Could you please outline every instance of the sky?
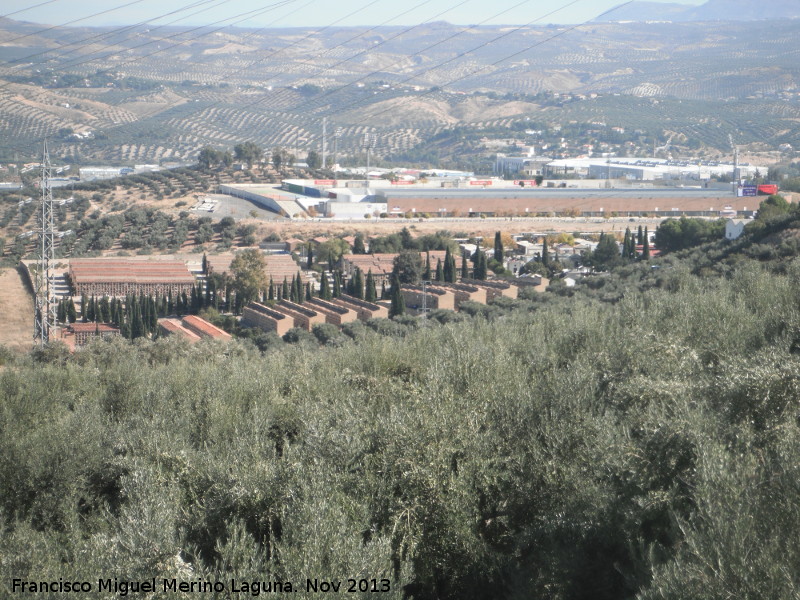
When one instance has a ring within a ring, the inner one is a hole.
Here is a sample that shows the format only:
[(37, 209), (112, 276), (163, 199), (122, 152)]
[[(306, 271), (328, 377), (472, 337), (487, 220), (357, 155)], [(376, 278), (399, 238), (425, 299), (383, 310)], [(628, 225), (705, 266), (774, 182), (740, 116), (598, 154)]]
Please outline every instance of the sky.
[[(105, 3), (87, 2), (83, 0), (5, 0), (0, 8), (0, 15), (17, 20), (52, 25), (97, 26), (115, 26), (146, 22), (156, 25), (171, 24), (178, 26), (203, 25), (225, 20), (223, 24), (245, 27), (293, 27), (407, 25), (436, 21), (467, 25), (483, 24), (538, 25), (583, 23), (621, 4), (624, 0), (465, 0), (409, 0), (403, 3), (392, 0), (117, 0)], [(706, 0), (677, 0), (681, 4), (697, 6)], [(672, 3), (676, 0), (648, 0), (652, 2)]]

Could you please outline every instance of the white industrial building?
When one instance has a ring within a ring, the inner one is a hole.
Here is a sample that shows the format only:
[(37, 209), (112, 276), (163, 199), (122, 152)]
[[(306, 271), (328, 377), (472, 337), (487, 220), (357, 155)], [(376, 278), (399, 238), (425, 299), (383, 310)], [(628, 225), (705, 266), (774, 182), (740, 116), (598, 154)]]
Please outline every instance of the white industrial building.
[[(562, 159), (549, 162), (545, 168), (545, 174), (551, 177), (566, 176), (570, 175), (595, 179), (622, 179), (651, 181), (656, 180), (707, 180), (713, 177), (733, 177), (735, 164), (712, 161), (671, 160), (650, 158), (599, 158), (584, 158)], [(756, 176), (756, 170), (766, 174), (766, 168), (743, 163), (738, 165), (742, 179)]]

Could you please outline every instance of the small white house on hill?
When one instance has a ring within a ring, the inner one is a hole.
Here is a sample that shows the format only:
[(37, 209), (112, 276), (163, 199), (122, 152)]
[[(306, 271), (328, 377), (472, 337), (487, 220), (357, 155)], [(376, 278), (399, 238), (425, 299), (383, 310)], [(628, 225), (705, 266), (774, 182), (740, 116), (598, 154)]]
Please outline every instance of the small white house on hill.
[(726, 224), (725, 233), (725, 238), (728, 240), (734, 240), (741, 236), (744, 230), (746, 222), (745, 220), (737, 219), (729, 219)]

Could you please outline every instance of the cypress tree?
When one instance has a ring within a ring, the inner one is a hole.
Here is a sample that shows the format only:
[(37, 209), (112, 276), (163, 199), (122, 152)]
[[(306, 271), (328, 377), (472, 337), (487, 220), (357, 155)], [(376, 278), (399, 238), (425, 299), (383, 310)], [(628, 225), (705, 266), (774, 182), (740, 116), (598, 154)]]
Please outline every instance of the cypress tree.
[(94, 322), (96, 318), (95, 311), (95, 305), (94, 296), (91, 296), (88, 300), (86, 310), (86, 318), (88, 322)]
[(361, 268), (357, 268), (354, 275), (353, 280), (353, 292), (350, 294), (359, 299), (364, 299), (364, 288), (363, 275), (360, 269)]
[(391, 303), (389, 315), (391, 317), (402, 315), (405, 313), (405, 305), (401, 290), (401, 286), (398, 277), (394, 276), (392, 281), (391, 290)]
[(385, 299), (384, 300), (388, 298), (388, 293), (387, 291), (385, 279), (382, 282), (382, 284), (381, 299)]
[(477, 280), (485, 280), (487, 275), (487, 261), (486, 254), (482, 251), (478, 249), (478, 254), (476, 264), (474, 269), (473, 278)]
[(313, 250), (312, 245), (309, 241), (309, 243), (307, 247), (307, 270), (311, 270), (313, 265)]
[(432, 272), (431, 274), (430, 255), (426, 250), (426, 265), (422, 277), (424, 281), (430, 281)]
[(360, 232), (355, 235), (353, 250), (353, 254), (362, 254), (360, 255), (366, 254), (366, 251), (363, 236)]
[(291, 283), (289, 287), (289, 299), (293, 302), (297, 302), (296, 278), (294, 274)]
[(167, 305), (166, 311), (167, 315), (171, 315), (175, 312), (175, 308), (173, 299), (172, 294), (172, 290), (170, 289), (167, 294), (167, 302), (166, 307)]
[(320, 288), (319, 293), (319, 297), (324, 300), (331, 300), (331, 293), (329, 281), (326, 273), (323, 273), (321, 277)]
[(158, 316), (157, 312), (156, 301), (154, 297), (150, 296), (148, 297), (149, 309), (149, 329), (150, 333), (154, 333), (157, 329), (158, 321)]
[(190, 299), (190, 312), (193, 314), (198, 311), (198, 299), (196, 286), (193, 284), (191, 288)]
[(204, 252), (202, 260), (202, 270), (203, 274), (208, 275), (208, 265), (207, 256), (205, 252)]
[(495, 235), (494, 246), (494, 259), (502, 263), (504, 255), (504, 248), (503, 246), (501, 232), (497, 231)]
[(650, 259), (650, 252), (649, 241), (648, 230), (646, 226), (644, 230), (643, 249), (642, 257), (645, 261)]
[(637, 245), (643, 245), (644, 236), (643, 234), (643, 230), (641, 225), (638, 226)]
[(67, 309), (67, 318), (70, 323), (74, 323), (77, 319), (77, 314), (73, 299), (74, 298), (70, 297), (68, 302)]
[(449, 278), (445, 278), (447, 282), (454, 283), (457, 281), (457, 274), (458, 276), (456, 265), (455, 258), (449, 250), (447, 252), (446, 268), (449, 273)]
[(305, 287), (305, 300), (307, 301), (311, 301), (313, 297), (312, 294), (311, 284), (306, 282)]
[(370, 268), (368, 272), (366, 280), (366, 285), (365, 300), (369, 302), (375, 302), (377, 299), (377, 292), (374, 279)]
[(99, 318), (100, 322), (106, 323), (111, 321), (109, 298), (105, 296), (100, 300), (99, 307)]
[(626, 228), (623, 243), (623, 249), (622, 253), (623, 257), (628, 258), (630, 257), (630, 251), (631, 233), (629, 228)]
[(334, 298), (338, 298), (342, 296), (341, 287), (341, 281), (339, 272), (338, 270), (333, 272), (334, 281), (333, 286), (333, 292), (332, 294)]
[(67, 322), (67, 317), (66, 302), (63, 298), (58, 302), (57, 311), (57, 318), (58, 322), (63, 323)]
[(124, 308), (120, 305), (120, 328), (122, 336), (127, 339), (131, 339), (131, 331), (129, 319), (127, 317), (128, 305), (126, 304)]
[(445, 258), (443, 266), (443, 281), (448, 282), (452, 282), (455, 278), (455, 274), (452, 267), (451, 260), (451, 255), (448, 247), (446, 250)]
[(461, 269), (461, 279), (469, 279), (468, 265), (467, 261), (466, 252), (462, 252)]
[(297, 302), (302, 304), (304, 300), (304, 289), (302, 281), (302, 277), (300, 272), (298, 272), (295, 285), (296, 287), (296, 292)]
[(150, 308), (146, 296), (140, 296), (139, 301), (139, 306), (141, 311), (142, 323), (142, 327), (143, 335), (146, 335), (150, 331), (149, 327), (150, 323)]
[(121, 323), (121, 314), (120, 303), (116, 298), (112, 298), (111, 303), (111, 323), (117, 327), (120, 327)]
[(144, 335), (144, 329), (141, 312), (138, 300), (134, 296), (132, 299), (132, 305), (130, 310), (131, 320), (131, 339), (135, 339)]
[(281, 292), (281, 299), (288, 299), (290, 294), (288, 282), (286, 277), (284, 277), (284, 279)]
[(543, 266), (549, 271), (550, 267), (550, 258), (548, 245), (546, 237), (543, 241), (542, 254), (541, 261)]
[(84, 323), (88, 321), (87, 316), (88, 304), (88, 300), (85, 294), (81, 298), (81, 321)]
[(272, 277), (270, 277), (269, 287), (268, 292), (268, 300), (272, 301), (275, 300), (275, 292), (274, 285)]
[(440, 282), (444, 281), (444, 277), (442, 263), (440, 258), (437, 262), (436, 272), (435, 279), (436, 281)]

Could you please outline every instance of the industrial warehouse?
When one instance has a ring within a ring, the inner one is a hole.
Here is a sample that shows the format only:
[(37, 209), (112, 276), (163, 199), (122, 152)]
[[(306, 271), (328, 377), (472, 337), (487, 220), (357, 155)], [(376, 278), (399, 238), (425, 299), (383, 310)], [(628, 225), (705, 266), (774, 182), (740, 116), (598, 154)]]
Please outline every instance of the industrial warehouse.
[(322, 218), (336, 220), (361, 220), (398, 217), (434, 217), (445, 218), (567, 216), (586, 217), (609, 216), (727, 216), (732, 210), (739, 218), (752, 215), (758, 204), (754, 186), (744, 186), (745, 191), (752, 187), (754, 193), (742, 193), (743, 186), (707, 181), (695, 181), (682, 185), (674, 183), (657, 186), (643, 181), (600, 179), (507, 180), (493, 178), (479, 179), (461, 176), (457, 178), (432, 178), (415, 181), (401, 179), (337, 180), (285, 180), (279, 188), (250, 184), (220, 186), (223, 193), (246, 199), (261, 207), (291, 219)]

